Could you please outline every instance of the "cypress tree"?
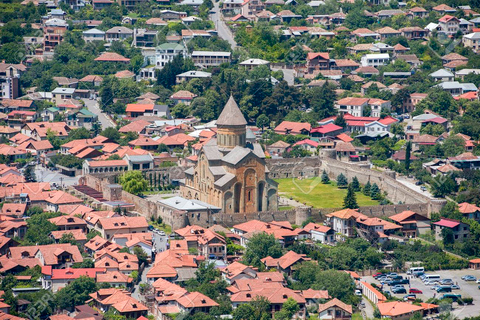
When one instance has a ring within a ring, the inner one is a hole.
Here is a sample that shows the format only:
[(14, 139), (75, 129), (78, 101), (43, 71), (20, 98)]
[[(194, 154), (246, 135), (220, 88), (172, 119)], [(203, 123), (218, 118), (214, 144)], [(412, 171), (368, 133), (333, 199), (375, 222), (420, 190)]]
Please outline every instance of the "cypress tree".
[(354, 209), (360, 208), (359, 207), (356, 198), (355, 192), (354, 190), (353, 183), (351, 183), (350, 185), (349, 183), (347, 194), (344, 199), (344, 201), (343, 208)]

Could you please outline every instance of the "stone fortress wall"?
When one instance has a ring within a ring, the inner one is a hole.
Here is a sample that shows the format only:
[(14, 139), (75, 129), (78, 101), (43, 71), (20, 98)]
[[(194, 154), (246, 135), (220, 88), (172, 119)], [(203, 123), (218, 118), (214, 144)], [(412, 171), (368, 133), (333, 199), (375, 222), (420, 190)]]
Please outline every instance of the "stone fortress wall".
[[(361, 184), (372, 183), (377, 183), (380, 189), (387, 192), (387, 197), (395, 204), (391, 205), (360, 207), (359, 211), (370, 217), (387, 217), (407, 210), (411, 210), (428, 216), (433, 212), (438, 212), (445, 204), (446, 200), (433, 200), (422, 194), (408, 188), (395, 180), (395, 172), (381, 172), (357, 165), (338, 161), (330, 158), (313, 157), (301, 159), (270, 159), (266, 161), (270, 171), (270, 175), (273, 179), (284, 178), (301, 178), (318, 177), (324, 169), (333, 180), (342, 172), (350, 181), (355, 175)], [(213, 214), (209, 212), (191, 213), (166, 211), (159, 203), (121, 191), (122, 200), (134, 204), (137, 212), (148, 219), (160, 216), (164, 222), (170, 225), (175, 229), (194, 224), (206, 227), (216, 224), (220, 224), (228, 227), (251, 220), (255, 219), (267, 222), (286, 220), (293, 224), (301, 225), (301, 223), (310, 217), (319, 222), (324, 220), (326, 214), (340, 210), (341, 208), (314, 209), (307, 207), (298, 207), (292, 210), (276, 211), (268, 211), (245, 214), (229, 214), (221, 213)], [(103, 193), (113, 181), (111, 176), (94, 176), (88, 175), (84, 178), (83, 183)], [(170, 178), (181, 178), (178, 168), (170, 169), (175, 172)]]

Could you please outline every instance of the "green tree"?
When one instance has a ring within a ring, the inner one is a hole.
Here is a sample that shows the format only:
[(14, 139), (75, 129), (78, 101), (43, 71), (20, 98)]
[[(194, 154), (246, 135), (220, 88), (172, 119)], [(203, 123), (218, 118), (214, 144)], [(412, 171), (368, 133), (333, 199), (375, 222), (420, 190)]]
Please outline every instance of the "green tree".
[(371, 185), (369, 180), (367, 183), (367, 184), (364, 185), (363, 192), (364, 195), (368, 196), (370, 195)]
[(158, 146), (158, 152), (170, 152), (170, 150), (167, 145), (166, 145), (162, 143)]
[(361, 191), (361, 187), (358, 179), (356, 176), (354, 176), (351, 183), (354, 191), (357, 192)]
[(328, 175), (325, 170), (322, 172), (321, 179), (322, 183), (325, 184), (329, 184), (330, 180)]
[(27, 221), (27, 232), (26, 232), (22, 242), (23, 245), (41, 245), (50, 244), (54, 241), (48, 236), (52, 231), (56, 231), (58, 228), (55, 224), (51, 223), (48, 219), (56, 217), (60, 215), (59, 213), (48, 212), (44, 212), (33, 215)]
[(412, 145), (411, 141), (408, 141), (406, 145), (405, 158), (405, 169), (408, 173), (410, 171), (411, 155), (411, 149)]
[(370, 197), (374, 200), (379, 200), (381, 195), (380, 192), (380, 190), (377, 184), (375, 183), (371, 185), (370, 192)]
[(343, 113), (340, 113), (336, 118), (334, 122), (334, 124), (339, 126), (345, 128), (347, 124), (345, 119), (344, 118)]
[(267, 115), (263, 114), (262, 114), (257, 118), (256, 123), (256, 125), (257, 127), (262, 129), (263, 132), (265, 126), (268, 126), (269, 122), (270, 124), (270, 119)]
[(264, 233), (258, 233), (251, 237), (247, 244), (244, 256), (243, 257), (243, 262), (247, 265), (252, 265), (259, 268), (263, 268), (263, 264), (260, 260), (268, 256), (275, 258), (281, 257), (282, 252), (280, 244), (277, 242), (274, 236)]
[(145, 191), (148, 187), (148, 183), (146, 179), (145, 179), (140, 171), (129, 171), (120, 176), (119, 181), (125, 191), (136, 195)]
[(135, 246), (133, 250), (133, 252), (137, 257), (140, 265), (142, 264), (146, 264), (148, 260), (148, 256), (142, 248), (138, 246)]
[(25, 168), (24, 173), (24, 177), (27, 183), (28, 182), (36, 182), (36, 177), (34, 169), (36, 167), (29, 165)]
[(457, 186), (455, 179), (450, 175), (445, 175), (438, 174), (438, 175), (434, 177), (431, 183), (431, 188), (432, 194), (436, 197), (444, 197), (452, 193), (456, 190)]
[(341, 172), (337, 177), (337, 186), (340, 188), (344, 188), (348, 186), (348, 181), (346, 177)]
[(354, 209), (360, 208), (359, 207), (356, 198), (355, 191), (354, 193), (354, 188), (352, 183), (350, 183), (348, 187), (348, 190), (344, 200), (343, 208)]
[(107, 127), (109, 128), (106, 128), (102, 131), (101, 131), (100, 135), (105, 137), (115, 142), (118, 142), (120, 139), (120, 134), (118, 130), (116, 128), (112, 127)]
[(77, 242), (72, 233), (64, 233), (61, 238), (59, 242), (62, 243), (69, 243), (76, 246)]
[(443, 243), (446, 247), (448, 247), (454, 244), (455, 240), (454, 239), (454, 232), (449, 228), (443, 228), (441, 232)]
[(453, 157), (458, 155), (465, 151), (465, 140), (458, 136), (454, 136), (454, 135), (446, 138), (443, 143), (441, 147), (443, 151), (445, 157)]
[(353, 293), (355, 290), (355, 285), (352, 279), (348, 273), (342, 271), (332, 270), (319, 271), (315, 276), (315, 282), (312, 286), (312, 289), (317, 290), (328, 290), (329, 294), (333, 297), (341, 300), (346, 303), (354, 303), (359, 300)]
[(86, 276), (82, 276), (79, 278), (74, 280), (67, 286), (61, 290), (56, 293), (55, 300), (55, 304), (61, 309), (73, 310), (75, 306), (79, 305), (83, 305), (91, 297), (88, 295), (98, 290), (94, 279)]
[(282, 308), (280, 311), (275, 313), (274, 318), (277, 320), (288, 320), (292, 319), (294, 315), (298, 312), (300, 308), (297, 302), (291, 297), (290, 297), (283, 303)]
[(172, 117), (176, 119), (183, 119), (189, 116), (191, 112), (191, 107), (186, 105), (183, 103), (178, 103), (170, 109)]

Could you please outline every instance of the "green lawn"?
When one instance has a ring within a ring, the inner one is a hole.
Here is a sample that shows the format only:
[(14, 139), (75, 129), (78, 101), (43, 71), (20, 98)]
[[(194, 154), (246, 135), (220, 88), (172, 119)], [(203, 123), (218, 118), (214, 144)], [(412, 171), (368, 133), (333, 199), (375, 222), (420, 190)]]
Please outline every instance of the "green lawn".
[[(279, 195), (304, 203), (315, 208), (337, 208), (343, 206), (343, 200), (347, 192), (347, 189), (341, 189), (337, 188), (335, 182), (332, 181), (328, 184), (322, 184), (319, 176), (318, 178), (314, 178), (301, 180), (288, 178), (286, 179), (279, 179), (275, 180), (279, 183)], [(360, 192), (356, 193), (358, 205), (363, 206), (378, 205), (379, 202), (371, 199)]]

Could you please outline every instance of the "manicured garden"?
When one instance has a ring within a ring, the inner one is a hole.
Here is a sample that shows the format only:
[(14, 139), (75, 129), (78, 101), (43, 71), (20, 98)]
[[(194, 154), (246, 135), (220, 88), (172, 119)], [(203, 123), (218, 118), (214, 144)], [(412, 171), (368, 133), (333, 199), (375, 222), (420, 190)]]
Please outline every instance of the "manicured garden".
[[(343, 202), (347, 192), (347, 188), (338, 188), (335, 181), (331, 181), (327, 184), (323, 184), (320, 177), (300, 180), (288, 178), (275, 180), (279, 183), (279, 195), (287, 198), (291, 198), (299, 202), (304, 203), (315, 208), (339, 208), (343, 207)], [(359, 206), (365, 206), (378, 205), (379, 201), (374, 200), (360, 192), (356, 192), (356, 198)]]

